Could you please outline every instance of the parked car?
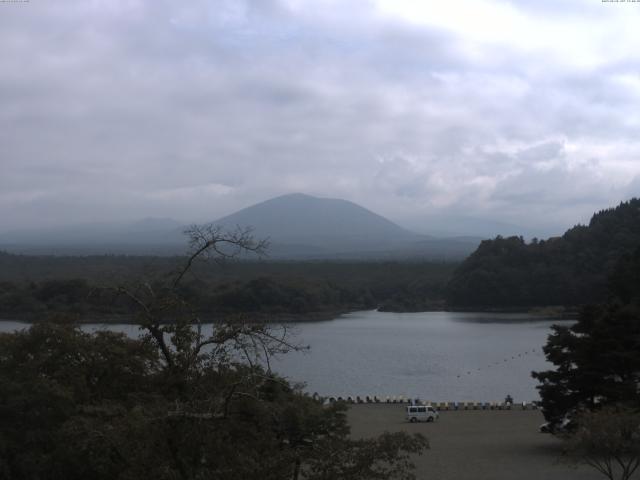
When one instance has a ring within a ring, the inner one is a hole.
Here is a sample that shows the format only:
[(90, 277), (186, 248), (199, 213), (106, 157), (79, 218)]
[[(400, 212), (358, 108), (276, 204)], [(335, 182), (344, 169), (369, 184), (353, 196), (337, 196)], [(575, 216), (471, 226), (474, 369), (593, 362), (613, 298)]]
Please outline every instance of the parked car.
[(570, 415), (565, 415), (560, 421), (556, 422), (546, 422), (539, 426), (539, 431), (542, 433), (560, 434), (572, 432), (575, 428), (575, 422)]
[(424, 421), (428, 422), (432, 422), (438, 419), (439, 413), (432, 406), (428, 405), (413, 405), (406, 407), (406, 417), (407, 421), (413, 422)]

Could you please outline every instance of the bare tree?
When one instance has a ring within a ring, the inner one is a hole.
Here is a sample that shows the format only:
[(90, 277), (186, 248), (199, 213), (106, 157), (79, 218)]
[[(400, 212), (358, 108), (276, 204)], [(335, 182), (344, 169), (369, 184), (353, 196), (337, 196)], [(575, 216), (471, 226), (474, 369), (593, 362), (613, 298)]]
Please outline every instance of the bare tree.
[(184, 277), (191, 269), (195, 261), (199, 259), (212, 259), (217, 262), (237, 257), (243, 254), (252, 253), (259, 256), (265, 255), (268, 244), (268, 239), (256, 240), (253, 236), (253, 230), (249, 227), (242, 228), (238, 226), (235, 230), (227, 231), (222, 226), (213, 224), (193, 225), (183, 232), (188, 237), (189, 247), (189, 252), (187, 260), (183, 266), (177, 273), (173, 279), (172, 286), (175, 289)]
[[(192, 273), (197, 263), (209, 260), (219, 263), (245, 254), (264, 255), (269, 242), (265, 240), (255, 240), (250, 228), (238, 228), (230, 231), (216, 225), (192, 225), (185, 232), (188, 238), (189, 250), (184, 263), (159, 284), (148, 282), (140, 282), (131, 286), (120, 286), (116, 288), (117, 293), (128, 298), (137, 307), (137, 320), (143, 330), (147, 331), (147, 338), (156, 344), (166, 368), (183, 374), (204, 361), (217, 365), (226, 364), (239, 358), (252, 368), (260, 362), (270, 374), (270, 359), (273, 355), (304, 348), (289, 341), (287, 326), (269, 324), (249, 319), (242, 315), (229, 316), (211, 325), (211, 333), (204, 335), (200, 315), (181, 294), (180, 287), (187, 276)], [(231, 396), (241, 394), (239, 388), (233, 388), (226, 398), (225, 406)]]
[(610, 480), (629, 480), (636, 471), (640, 465), (640, 413), (636, 410), (623, 407), (610, 406), (598, 411), (586, 412), (577, 418), (578, 427), (575, 432), (566, 436), (567, 446), (567, 453), (574, 458), (592, 467)]

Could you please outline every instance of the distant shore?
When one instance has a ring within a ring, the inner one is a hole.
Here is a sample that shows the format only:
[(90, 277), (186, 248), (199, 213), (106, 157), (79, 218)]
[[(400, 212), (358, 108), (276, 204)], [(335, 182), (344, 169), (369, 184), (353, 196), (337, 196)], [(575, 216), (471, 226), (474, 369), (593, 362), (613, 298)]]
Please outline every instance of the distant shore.
[(552, 305), (550, 306), (511, 307), (449, 307), (445, 311), (460, 312), (471, 312), (502, 313), (526, 314), (543, 317), (550, 317), (570, 320), (578, 318), (580, 308), (577, 306), (568, 306)]
[[(255, 322), (274, 323), (297, 323), (326, 321), (333, 320), (342, 315), (364, 310), (358, 309), (345, 309), (343, 310), (328, 310), (300, 313), (280, 312), (276, 313), (254, 312), (238, 312), (234, 313), (224, 312), (216, 313), (200, 317), (201, 323), (218, 323), (234, 317), (243, 317)], [(415, 310), (392, 310), (380, 308), (374, 310), (386, 313), (463, 312), (475, 312), (503, 314), (524, 314), (538, 317), (542, 319), (555, 318), (566, 320), (572, 320), (578, 318), (578, 311), (576, 307), (548, 306), (544, 307), (518, 308), (493, 307), (463, 308), (439, 308)], [(135, 314), (112, 314), (92, 313), (81, 315), (70, 313), (69, 318), (79, 324), (138, 324)], [(62, 313), (47, 313), (40, 316), (33, 314), (22, 315), (13, 313), (5, 316), (0, 321), (15, 321), (29, 324), (42, 322), (55, 317), (62, 318), (68, 314)]]
[[(228, 319), (240, 317), (246, 318), (254, 322), (275, 323), (313, 322), (333, 320), (341, 315), (354, 312), (358, 310), (347, 310), (345, 311), (330, 311), (310, 312), (298, 314), (290, 313), (276, 313), (272, 314), (266, 313), (223, 313), (204, 316), (200, 317), (201, 322), (206, 324), (219, 323), (223, 322)], [(83, 324), (119, 324), (136, 325), (140, 323), (133, 314), (117, 314), (113, 315), (101, 314), (87, 314), (82, 316), (71, 314), (68, 319), (74, 323)], [(47, 315), (43, 317), (30, 314), (24, 316), (12, 314), (0, 319), (0, 322), (4, 321), (6, 322), (10, 321), (28, 324), (41, 323), (49, 319), (57, 318), (64, 318), (64, 314)]]
[(439, 312), (443, 311), (450, 312), (475, 312), (505, 314), (509, 313), (516, 314), (524, 314), (548, 318), (557, 318), (570, 320), (578, 318), (579, 312), (579, 307), (575, 306), (557, 306), (559, 305), (543, 306), (515, 307), (495, 307), (479, 306), (471, 307), (447, 306), (443, 304), (435, 304), (431, 307), (421, 308), (390, 308), (385, 305), (377, 309), (382, 312), (395, 313), (410, 313), (433, 312)]

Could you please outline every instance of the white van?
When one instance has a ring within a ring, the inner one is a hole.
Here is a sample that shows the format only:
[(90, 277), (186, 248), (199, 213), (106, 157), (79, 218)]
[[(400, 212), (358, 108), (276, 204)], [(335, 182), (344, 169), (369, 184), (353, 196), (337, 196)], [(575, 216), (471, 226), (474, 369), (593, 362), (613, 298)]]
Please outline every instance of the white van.
[(438, 419), (439, 415), (437, 411), (431, 406), (418, 405), (412, 406), (406, 406), (406, 417), (407, 421), (414, 422), (422, 421), (431, 422)]

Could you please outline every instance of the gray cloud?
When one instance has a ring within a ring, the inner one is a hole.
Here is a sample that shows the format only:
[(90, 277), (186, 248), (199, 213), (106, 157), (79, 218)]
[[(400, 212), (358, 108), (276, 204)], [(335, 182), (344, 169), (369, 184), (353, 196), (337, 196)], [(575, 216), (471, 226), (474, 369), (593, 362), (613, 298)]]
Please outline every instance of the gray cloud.
[[(523, 218), (542, 230), (570, 224), (635, 192), (640, 169), (638, 54), (624, 49), (607, 59), (599, 44), (578, 42), (592, 30), (598, 39), (617, 34), (617, 45), (639, 41), (612, 5), (584, 8), (577, 0), (556, 7), (550, 2), (479, 2), (487, 8), (502, 8), (525, 26), (521, 34), (498, 29), (498, 38), (486, 38), (488, 29), (464, 33), (454, 24), (431, 25), (388, 14), (373, 1), (299, 1), (123, 2), (77, 1), (1, 5), (0, 24), (0, 146), (0, 214), (3, 230), (40, 224), (171, 216), (189, 221), (212, 219), (271, 196), (294, 191), (351, 199), (391, 217), (413, 222), (432, 213), (475, 215), (490, 219), (516, 222)], [(563, 21), (567, 24), (566, 42), (554, 49), (552, 41)], [(529, 32), (549, 26), (536, 37)], [(426, 8), (442, 8), (428, 2)]]

